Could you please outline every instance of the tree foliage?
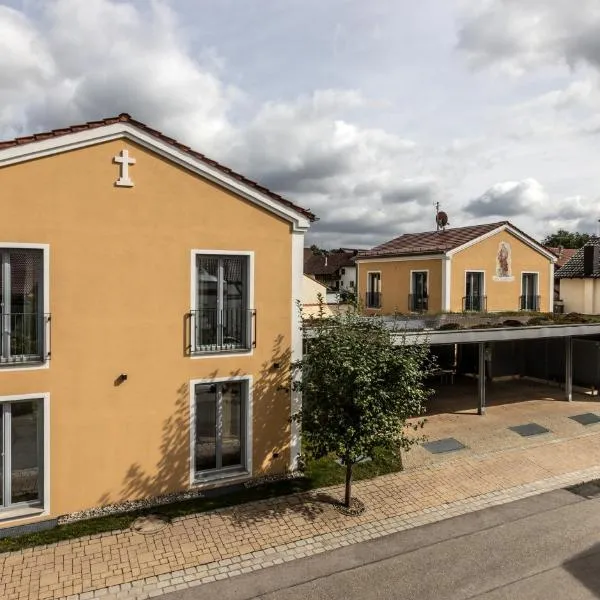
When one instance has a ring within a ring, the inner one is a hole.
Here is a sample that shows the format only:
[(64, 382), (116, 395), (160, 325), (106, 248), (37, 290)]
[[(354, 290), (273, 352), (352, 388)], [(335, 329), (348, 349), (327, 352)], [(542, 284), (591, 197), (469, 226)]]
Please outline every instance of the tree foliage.
[(397, 333), (380, 319), (360, 316), (356, 310), (329, 317), (320, 316), (304, 323), (305, 355), (295, 366), (300, 372), (295, 382), (296, 389), (302, 391), (302, 410), (293, 417), (301, 423), (304, 452), (314, 459), (333, 454), (342, 460), (346, 468), (346, 486), (345, 505), (350, 507), (351, 495), (352, 467), (361, 459), (372, 456), (377, 448), (388, 448), (398, 452), (402, 449), (407, 449), (420, 439), (413, 433), (424, 425), (422, 419), (408, 426), (407, 419), (424, 415), (424, 402), (430, 393), (425, 384), (425, 379), (430, 368), (428, 346), (424, 343), (395, 345)]
[(561, 246), (568, 249), (577, 249), (583, 247), (588, 242), (589, 242), (592, 236), (588, 233), (570, 232), (560, 228), (558, 231), (545, 237), (542, 243), (546, 246), (553, 247), (557, 247)]
[(326, 249), (320, 248), (315, 244), (314, 244), (310, 246), (310, 250), (311, 250), (313, 255), (319, 255), (328, 256), (330, 253), (330, 251)]

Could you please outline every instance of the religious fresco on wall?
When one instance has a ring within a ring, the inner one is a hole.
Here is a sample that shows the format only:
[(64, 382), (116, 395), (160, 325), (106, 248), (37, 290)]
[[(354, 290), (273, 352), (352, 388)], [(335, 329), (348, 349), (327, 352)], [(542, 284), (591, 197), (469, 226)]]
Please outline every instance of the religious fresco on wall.
[(496, 273), (494, 277), (494, 281), (513, 281), (514, 279), (512, 272), (512, 264), (511, 247), (509, 243), (505, 241), (501, 241), (498, 246), (498, 249), (496, 257)]

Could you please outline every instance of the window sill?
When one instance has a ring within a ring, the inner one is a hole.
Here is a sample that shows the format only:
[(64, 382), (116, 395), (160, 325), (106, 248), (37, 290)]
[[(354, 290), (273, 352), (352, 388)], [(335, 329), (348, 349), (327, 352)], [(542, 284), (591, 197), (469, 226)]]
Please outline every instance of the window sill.
[(25, 506), (21, 507), (11, 508), (0, 511), (0, 524), (10, 521), (21, 520), (43, 516), (46, 514), (44, 509), (40, 507)]
[(245, 470), (240, 471), (226, 472), (203, 475), (195, 475), (194, 479), (191, 487), (208, 489), (225, 484), (241, 483), (251, 479), (251, 474)]
[(49, 361), (40, 359), (36, 361), (32, 360), (28, 361), (0, 361), (0, 371), (20, 371), (29, 370), (44, 369), (49, 368)]
[(253, 348), (237, 348), (239, 349), (215, 350), (197, 350), (190, 352), (190, 358), (197, 359), (197, 358), (216, 357), (250, 356), (253, 352)]

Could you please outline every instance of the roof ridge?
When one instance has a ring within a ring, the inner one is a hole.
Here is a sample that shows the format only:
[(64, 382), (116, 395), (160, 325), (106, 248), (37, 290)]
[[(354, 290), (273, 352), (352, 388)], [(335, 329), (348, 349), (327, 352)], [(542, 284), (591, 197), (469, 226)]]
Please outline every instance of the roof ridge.
[(126, 122), (160, 140), (196, 158), (227, 175), (236, 179), (242, 183), (253, 188), (262, 193), (269, 196), (281, 204), (298, 212), (314, 222), (317, 218), (311, 210), (303, 208), (257, 182), (214, 160), (154, 128), (153, 128), (134, 118), (130, 114), (123, 112), (118, 115), (101, 119), (40, 132), (7, 140), (0, 140), (0, 151), (5, 149), (50, 139), (114, 124), (121, 122)]

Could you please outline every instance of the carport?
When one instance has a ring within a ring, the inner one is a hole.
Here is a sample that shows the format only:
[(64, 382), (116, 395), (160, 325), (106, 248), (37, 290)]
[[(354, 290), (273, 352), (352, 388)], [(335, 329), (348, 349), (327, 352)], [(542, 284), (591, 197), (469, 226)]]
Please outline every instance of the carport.
[(486, 411), (487, 378), (495, 379), (526, 378), (530, 380), (562, 386), (564, 400), (573, 401), (573, 384), (586, 388), (598, 390), (600, 382), (600, 324), (570, 324), (560, 325), (487, 328), (463, 330), (440, 330), (408, 331), (398, 336), (398, 344), (419, 342), (426, 338), (440, 366), (439, 375), (451, 384), (455, 375), (472, 377), (476, 385), (477, 412), (483, 416)]

